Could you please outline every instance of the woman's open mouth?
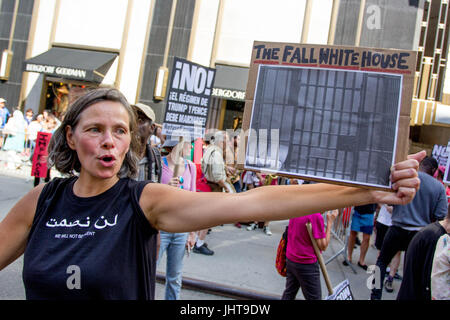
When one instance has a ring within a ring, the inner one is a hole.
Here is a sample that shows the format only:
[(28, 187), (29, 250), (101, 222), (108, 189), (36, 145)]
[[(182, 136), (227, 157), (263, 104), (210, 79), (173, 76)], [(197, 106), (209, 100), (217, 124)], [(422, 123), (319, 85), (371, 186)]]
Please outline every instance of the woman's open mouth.
[(102, 166), (109, 167), (113, 166), (115, 163), (116, 158), (112, 155), (105, 155), (98, 158)]

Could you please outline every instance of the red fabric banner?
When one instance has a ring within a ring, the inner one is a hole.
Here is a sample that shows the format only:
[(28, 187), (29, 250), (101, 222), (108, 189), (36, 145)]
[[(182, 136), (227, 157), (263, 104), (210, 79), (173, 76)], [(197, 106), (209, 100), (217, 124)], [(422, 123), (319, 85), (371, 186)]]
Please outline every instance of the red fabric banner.
[(45, 178), (47, 175), (47, 162), (48, 150), (47, 150), (52, 134), (43, 132), (38, 132), (36, 142), (35, 148), (32, 161), (32, 167), (31, 176), (42, 178)]

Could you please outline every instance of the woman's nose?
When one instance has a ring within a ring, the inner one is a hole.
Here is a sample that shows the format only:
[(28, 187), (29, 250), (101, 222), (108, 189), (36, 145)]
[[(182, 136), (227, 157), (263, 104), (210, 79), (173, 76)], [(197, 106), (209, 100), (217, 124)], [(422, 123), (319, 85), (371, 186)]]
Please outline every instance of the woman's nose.
[(110, 148), (114, 147), (114, 141), (112, 133), (110, 131), (106, 130), (104, 133), (103, 137), (102, 146), (109, 149)]

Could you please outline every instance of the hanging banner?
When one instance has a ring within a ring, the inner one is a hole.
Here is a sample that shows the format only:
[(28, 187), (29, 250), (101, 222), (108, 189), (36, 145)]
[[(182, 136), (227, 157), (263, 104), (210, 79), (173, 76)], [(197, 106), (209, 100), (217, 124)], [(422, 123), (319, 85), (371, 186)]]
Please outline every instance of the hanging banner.
[(212, 91), (215, 75), (215, 69), (208, 68), (177, 57), (175, 56), (169, 88), (166, 110), (163, 123), (162, 133), (171, 136), (188, 136), (192, 139), (203, 137), (205, 132), (206, 123), (208, 116)]
[(42, 178), (45, 178), (47, 175), (47, 167), (48, 145), (50, 141), (52, 134), (43, 132), (38, 132), (37, 135), (36, 144), (32, 160), (32, 167), (31, 176)]

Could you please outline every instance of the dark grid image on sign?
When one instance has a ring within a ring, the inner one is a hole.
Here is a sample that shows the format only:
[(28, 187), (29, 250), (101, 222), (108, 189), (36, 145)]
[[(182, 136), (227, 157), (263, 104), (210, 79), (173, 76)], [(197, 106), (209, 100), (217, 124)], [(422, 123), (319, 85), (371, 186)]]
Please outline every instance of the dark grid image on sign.
[(260, 65), (255, 92), (246, 157), (246, 168), (273, 171), (280, 173), (380, 187), (390, 187), (389, 172), (395, 156), (395, 147), (400, 101), (402, 76), (393, 74), (344, 70)]

